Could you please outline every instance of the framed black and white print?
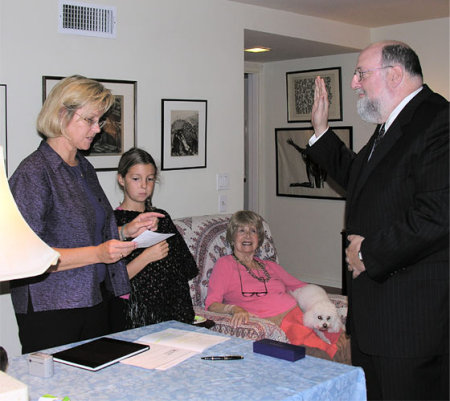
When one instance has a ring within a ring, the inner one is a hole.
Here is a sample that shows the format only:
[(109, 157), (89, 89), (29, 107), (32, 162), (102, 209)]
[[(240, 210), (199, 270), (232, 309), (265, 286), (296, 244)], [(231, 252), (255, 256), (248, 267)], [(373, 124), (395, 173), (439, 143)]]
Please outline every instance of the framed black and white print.
[(162, 99), (162, 139), (161, 170), (171, 170), (201, 168), (206, 168), (206, 162), (207, 150), (206, 146), (207, 118), (207, 100), (177, 99)]
[[(94, 79), (102, 84), (115, 95), (115, 103), (105, 115), (106, 123), (102, 128), (101, 132), (96, 136), (89, 151), (83, 152), (87, 158), (92, 164), (97, 171), (104, 171), (117, 170), (117, 168), (121, 155), (135, 145), (136, 141), (136, 94), (137, 82), (133, 81), (104, 79)], [(43, 76), (43, 102), (54, 86), (65, 77), (53, 76)]]
[(0, 84), (0, 145), (3, 149), (3, 157), (5, 168), (5, 172), (8, 176), (8, 171), (7, 148), (7, 88), (6, 84)]
[(341, 76), (341, 67), (332, 67), (334, 68), (309, 70), (290, 72), (286, 72), (287, 104), (287, 120), (289, 123), (294, 122), (309, 122), (311, 119), (311, 113), (314, 100), (315, 77), (319, 76), (323, 78), (327, 89), (329, 101), (329, 121), (342, 121), (343, 118), (342, 113)]
[[(310, 159), (304, 152), (309, 140), (314, 133), (313, 128), (277, 128), (275, 131), (276, 153), (276, 195), (290, 197), (317, 198), (345, 200), (345, 191), (328, 176), (326, 172)], [(343, 127), (333, 127), (332, 129), (348, 148), (352, 149), (352, 127), (347, 126)]]

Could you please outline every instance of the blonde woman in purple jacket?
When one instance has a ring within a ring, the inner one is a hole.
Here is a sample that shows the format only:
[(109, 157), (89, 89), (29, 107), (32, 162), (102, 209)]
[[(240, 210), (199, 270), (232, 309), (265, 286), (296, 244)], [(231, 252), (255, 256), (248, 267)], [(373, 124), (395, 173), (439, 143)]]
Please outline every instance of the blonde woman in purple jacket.
[[(114, 96), (98, 82), (79, 76), (73, 76), (62, 80), (53, 89), (47, 98), (38, 117), (37, 124), (38, 132), (45, 137), (35, 152), (22, 161), (10, 180), (10, 187), (20, 211), (30, 226), (42, 240), (59, 252), (61, 256), (56, 266), (40, 276), (11, 281), (11, 294), (18, 324), (23, 354), (34, 351), (102, 335), (110, 331), (107, 311), (109, 298), (129, 292), (129, 282), (125, 266), (121, 259), (131, 253), (135, 248), (134, 242), (118, 241), (119, 233), (110, 204), (100, 185), (94, 168), (80, 152), (89, 149), (95, 137), (104, 124), (103, 116), (113, 104)], [(158, 215), (150, 213), (124, 227), (121, 234), (132, 238), (147, 229), (156, 229)]]

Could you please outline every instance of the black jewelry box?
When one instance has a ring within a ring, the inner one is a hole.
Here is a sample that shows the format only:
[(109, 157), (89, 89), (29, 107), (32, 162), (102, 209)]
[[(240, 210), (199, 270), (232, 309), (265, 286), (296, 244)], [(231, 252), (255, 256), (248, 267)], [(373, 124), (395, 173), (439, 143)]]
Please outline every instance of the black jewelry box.
[(267, 339), (263, 339), (253, 343), (253, 352), (294, 362), (305, 357), (305, 347), (286, 343), (279, 342), (274, 340)]

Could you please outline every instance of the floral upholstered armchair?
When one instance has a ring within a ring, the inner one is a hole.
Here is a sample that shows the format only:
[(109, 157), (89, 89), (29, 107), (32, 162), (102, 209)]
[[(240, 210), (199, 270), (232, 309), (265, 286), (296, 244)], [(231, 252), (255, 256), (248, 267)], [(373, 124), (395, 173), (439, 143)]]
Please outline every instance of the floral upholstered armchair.
[[(196, 315), (204, 317), (215, 322), (211, 330), (225, 334), (255, 341), (266, 338), (284, 342), (289, 342), (284, 332), (276, 325), (266, 320), (253, 317), (248, 322), (237, 327), (231, 326), (231, 315), (207, 311), (204, 304), (207, 293), (209, 278), (216, 261), (221, 257), (232, 253), (231, 247), (226, 240), (226, 229), (231, 215), (214, 215), (197, 216), (177, 219), (173, 220), (183, 237), (195, 259), (199, 269), (199, 275), (190, 282), (190, 290), (194, 308)], [(264, 220), (265, 238), (263, 244), (259, 249), (256, 255), (262, 259), (278, 262), (277, 254), (268, 224)], [(336, 305), (344, 323), (347, 311), (347, 300), (345, 296), (329, 294), (330, 298)]]

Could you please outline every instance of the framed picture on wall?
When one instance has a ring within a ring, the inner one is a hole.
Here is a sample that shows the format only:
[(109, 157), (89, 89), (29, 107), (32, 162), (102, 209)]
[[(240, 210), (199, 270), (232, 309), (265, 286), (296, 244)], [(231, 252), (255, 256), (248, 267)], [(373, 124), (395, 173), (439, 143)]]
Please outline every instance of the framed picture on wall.
[[(276, 196), (334, 199), (345, 200), (345, 191), (328, 176), (325, 171), (310, 159), (304, 152), (310, 138), (314, 133), (313, 128), (277, 128), (275, 131), (276, 153)], [(352, 149), (352, 126), (346, 126), (344, 127), (333, 127), (332, 129), (347, 146)]]
[(7, 88), (6, 84), (0, 84), (0, 145), (3, 149), (3, 155), (5, 170), (6, 175), (8, 175), (7, 148)]
[(201, 168), (206, 168), (206, 164), (207, 150), (206, 146), (207, 120), (207, 100), (175, 99), (162, 99), (162, 135), (161, 166), (161, 170), (171, 170)]
[(327, 89), (329, 100), (329, 121), (342, 121), (343, 118), (342, 113), (341, 75), (341, 67), (333, 67), (335, 68), (309, 70), (290, 72), (286, 72), (287, 104), (287, 122), (309, 122), (311, 119), (311, 113), (314, 100), (314, 96), (315, 78), (320, 75), (324, 80)]
[[(95, 138), (89, 151), (83, 153), (93, 165), (97, 171), (104, 171), (117, 170), (118, 163), (122, 154), (136, 144), (136, 94), (137, 82), (133, 81), (102, 79), (94, 79), (101, 83), (115, 95), (115, 103), (105, 115), (106, 123), (102, 128), (100, 133)], [(65, 77), (55, 76), (43, 76), (43, 102), (54, 86)]]

